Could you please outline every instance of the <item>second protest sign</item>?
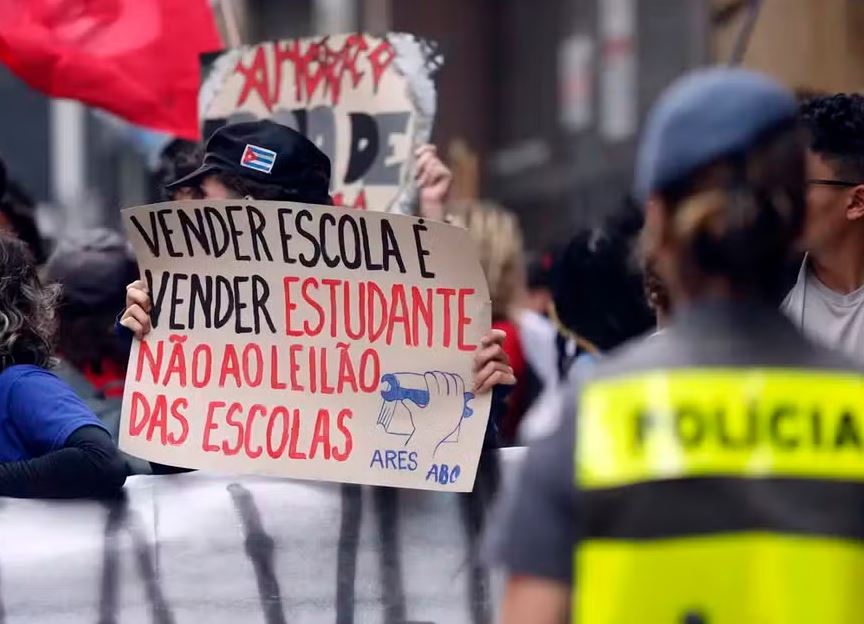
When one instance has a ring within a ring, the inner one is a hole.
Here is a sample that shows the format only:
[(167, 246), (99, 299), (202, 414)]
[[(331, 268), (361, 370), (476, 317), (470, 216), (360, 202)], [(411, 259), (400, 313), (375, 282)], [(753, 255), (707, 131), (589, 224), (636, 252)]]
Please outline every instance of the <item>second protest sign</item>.
[(222, 202), (188, 201), (139, 207), (124, 211), (124, 221), (151, 296), (153, 331), (133, 346), (124, 397), (121, 448), (134, 455), (165, 464), (220, 471), (464, 492), (472, 488), (489, 412), (489, 397), (472, 394), (472, 360), (480, 339), (490, 326), (489, 296), (482, 270), (466, 232), (457, 228), (410, 217), (280, 202)]

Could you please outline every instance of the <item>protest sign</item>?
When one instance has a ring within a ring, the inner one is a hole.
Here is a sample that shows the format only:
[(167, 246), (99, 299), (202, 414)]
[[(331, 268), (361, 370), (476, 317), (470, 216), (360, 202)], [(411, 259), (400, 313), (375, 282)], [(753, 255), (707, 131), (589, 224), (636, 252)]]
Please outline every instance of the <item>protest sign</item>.
[(489, 396), (472, 395), (472, 362), (481, 337), (490, 327), (490, 303), (485, 278), (467, 232), (459, 228), (405, 216), (281, 202), (234, 201), (172, 202), (124, 210), (124, 221), (152, 299), (152, 332), (132, 349), (124, 396), (121, 448), (133, 455), (167, 464), (220, 471), (464, 492), (472, 487), (489, 411)]
[(409, 214), (415, 193), (413, 175), (414, 150), (430, 139), (437, 98), (432, 76), (443, 60), (429, 43), (408, 34), (394, 33), (379, 37), (358, 33), (272, 42), (228, 50), (206, 61), (199, 99), (199, 113), (206, 137), (223, 124), (270, 117), (305, 134), (330, 157), (332, 166), (332, 192), (337, 205)]

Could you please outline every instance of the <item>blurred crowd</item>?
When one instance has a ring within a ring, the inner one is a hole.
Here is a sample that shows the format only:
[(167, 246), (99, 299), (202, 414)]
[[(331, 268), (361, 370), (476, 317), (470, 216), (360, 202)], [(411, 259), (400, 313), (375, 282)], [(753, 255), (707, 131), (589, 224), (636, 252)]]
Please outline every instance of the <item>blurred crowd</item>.
[[(802, 101), (763, 76), (739, 70), (713, 70), (686, 77), (664, 94), (648, 122), (637, 164), (634, 188), (600, 224), (571, 234), (550, 249), (525, 249), (518, 216), (490, 199), (449, 201), (452, 173), (433, 145), (421, 146), (415, 155), (420, 215), (466, 229), (474, 242), (491, 292), (492, 330), (475, 366), (475, 385), (494, 392), (487, 447), (535, 445), (514, 503), (504, 510), (495, 558), (512, 572), (507, 605), (515, 621), (554, 622), (565, 607), (571, 584), (574, 519), (574, 389), (604, 376), (723, 366), (733, 369), (859, 370), (864, 351), (864, 95), (813, 95)], [(14, 428), (0, 436), (0, 495), (61, 497), (99, 495), (119, 490), (127, 475), (176, 470), (122, 455), (116, 448), (130, 341), (149, 332), (150, 301), (128, 244), (118, 232), (98, 228), (47, 243), (40, 235), (27, 191), (0, 175), (0, 327), (0, 397), (11, 414), (0, 426)], [(243, 198), (328, 203), (329, 163), (309, 140), (279, 124), (263, 120), (222, 127), (204, 145), (178, 140), (166, 145), (153, 179), (165, 201), (201, 198)], [(236, 150), (249, 143), (294, 156), (268, 179), (237, 167)], [(731, 490), (717, 494), (726, 506), (749, 506)], [(623, 507), (597, 502), (613, 526)], [(606, 535), (602, 520), (583, 528), (587, 537)], [(533, 593), (525, 577), (552, 582)], [(664, 522), (636, 504), (633, 509), (660, 526)], [(753, 516), (771, 526), (771, 511)], [(694, 489), (688, 494), (698, 502), (706, 490)], [(800, 505), (794, 495), (785, 504)]]
[[(641, 241), (644, 210), (630, 195), (621, 197), (620, 207), (596, 226), (573, 233), (572, 237), (548, 249), (525, 250), (517, 215), (489, 199), (447, 201), (452, 175), (431, 145), (419, 151), (417, 178), (422, 179), (420, 213), (427, 217), (444, 219), (467, 229), (476, 244), (491, 293), (493, 326), (505, 332), (504, 347), (517, 381), (498, 422), (500, 445), (522, 445), (545, 434), (556, 423), (562, 387), (610, 351), (636, 337), (658, 331), (670, 314), (669, 295)], [(23, 242), (45, 281), (63, 286), (58, 310), (57, 371), (69, 382), (116, 435), (129, 346), (115, 333), (114, 321), (123, 307), (127, 285), (136, 279), (135, 260), (121, 233), (101, 228), (48, 242), (41, 237), (35, 216), (35, 202), (15, 180), (7, 180), (3, 174), (5, 192), (0, 207), (0, 229)], [(809, 120), (813, 148), (846, 154), (857, 149), (857, 134), (864, 129), (864, 107), (859, 96), (812, 97), (802, 105), (802, 119)], [(202, 198), (201, 180), (170, 186), (194, 173), (202, 164), (205, 146), (179, 138), (165, 145), (152, 178), (157, 191), (164, 201)], [(834, 246), (858, 222), (843, 216), (824, 216), (814, 228), (823, 229), (820, 253), (810, 246), (810, 263), (854, 245), (855, 238)], [(812, 325), (803, 323), (802, 295), (791, 289), (801, 258), (792, 258), (785, 283), (776, 285), (785, 309), (809, 332), (818, 334), (823, 324), (814, 319)], [(864, 338), (854, 324), (845, 323), (826, 339), (855, 356)], [(842, 289), (855, 294), (859, 285), (856, 271), (847, 279), (838, 276)], [(856, 179), (855, 157), (864, 161), (864, 154), (854, 154), (842, 170), (844, 178)], [(836, 202), (840, 186), (826, 184), (816, 192)]]
[[(494, 202), (483, 199), (451, 202), (447, 199), (452, 176), (431, 145), (419, 150), (417, 178), (422, 181), (420, 213), (427, 217), (444, 219), (467, 229), (475, 242), (491, 292), (493, 325), (507, 333), (503, 344), (518, 381), (499, 425), (502, 445), (522, 444), (542, 434), (554, 420), (556, 390), (579, 371), (628, 340), (657, 330), (670, 315), (670, 296), (640, 241), (645, 211), (631, 196), (622, 196), (620, 207), (596, 226), (579, 232), (549, 249), (525, 250), (517, 215)], [(101, 414), (108, 410), (121, 397), (128, 352), (114, 330), (115, 317), (123, 307), (126, 285), (135, 280), (135, 260), (121, 233), (101, 228), (51, 242), (41, 238), (35, 215), (35, 202), (18, 182), (6, 179), (4, 168), (0, 229), (23, 242), (45, 281), (62, 285), (57, 350), (60, 370)], [(845, 306), (855, 305), (860, 276), (855, 264), (857, 215), (845, 215), (830, 206), (843, 198), (839, 191), (855, 188), (864, 154), (857, 152), (864, 123), (864, 105), (858, 95), (822, 97), (809, 94), (801, 109), (801, 117), (808, 126), (814, 152), (827, 154), (816, 164), (826, 169), (811, 180), (814, 199), (812, 233), (808, 260), (825, 282), (813, 284), (841, 294)], [(200, 198), (204, 196), (199, 179), (177, 185), (201, 167), (205, 146), (179, 138), (166, 145), (151, 179), (164, 201)], [(799, 257), (790, 259), (791, 271), (776, 288), (785, 309), (805, 331), (819, 335), (821, 322), (805, 323), (802, 287), (811, 279)], [(824, 339), (854, 356), (859, 353), (864, 332), (856, 323), (842, 323)], [(848, 254), (853, 263), (829, 262), (836, 254)], [(831, 309), (813, 311), (830, 317)], [(116, 413), (105, 418), (116, 424)]]

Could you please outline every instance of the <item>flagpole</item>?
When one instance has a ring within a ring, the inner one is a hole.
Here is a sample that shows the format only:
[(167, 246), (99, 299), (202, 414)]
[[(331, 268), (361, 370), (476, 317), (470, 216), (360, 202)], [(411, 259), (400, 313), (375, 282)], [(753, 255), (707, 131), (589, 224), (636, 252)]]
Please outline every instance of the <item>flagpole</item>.
[(239, 26), (236, 17), (233, 6), (229, 5), (233, 0), (217, 0), (219, 8), (226, 31), (227, 42), (230, 48), (236, 48), (240, 46), (242, 42)]

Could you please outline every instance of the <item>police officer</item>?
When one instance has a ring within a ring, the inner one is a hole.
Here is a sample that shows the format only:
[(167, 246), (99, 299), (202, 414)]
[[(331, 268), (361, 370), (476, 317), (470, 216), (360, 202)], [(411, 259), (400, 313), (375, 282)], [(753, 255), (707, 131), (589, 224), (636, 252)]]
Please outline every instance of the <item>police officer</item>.
[(649, 117), (637, 161), (636, 191), (646, 211), (646, 243), (676, 310), (667, 331), (649, 340), (628, 345), (599, 364), (594, 375), (574, 395), (558, 432), (530, 449), (518, 483), (490, 537), (495, 558), (508, 572), (501, 621), (541, 624), (563, 621), (569, 609), (578, 624), (647, 623), (655, 624), (840, 623), (863, 621), (859, 586), (864, 554), (864, 379), (844, 357), (807, 342), (771, 303), (772, 286), (797, 241), (804, 217), (804, 158), (793, 95), (767, 78), (745, 70), (711, 69), (682, 77), (662, 95)]

